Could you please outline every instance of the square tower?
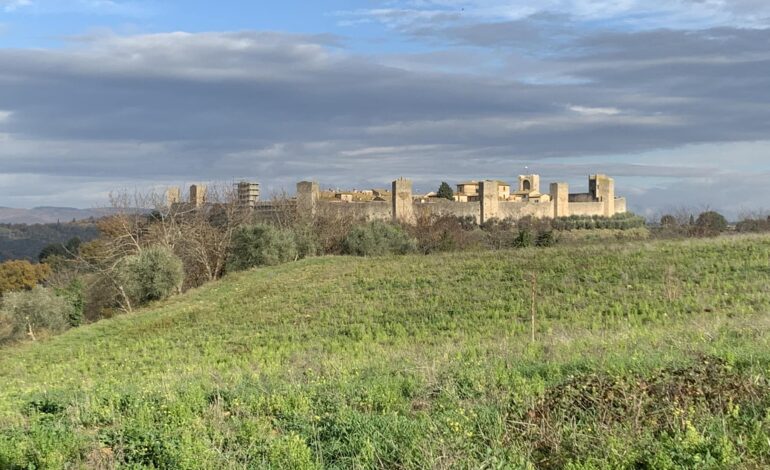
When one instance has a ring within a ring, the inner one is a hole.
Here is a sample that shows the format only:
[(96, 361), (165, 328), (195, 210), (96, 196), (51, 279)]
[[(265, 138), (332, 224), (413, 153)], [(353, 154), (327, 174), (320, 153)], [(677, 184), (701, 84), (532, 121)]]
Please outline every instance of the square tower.
[(181, 191), (180, 187), (169, 187), (166, 192), (166, 199), (168, 207), (170, 207), (181, 202)]
[(540, 193), (540, 175), (522, 175), (518, 176), (519, 184), (518, 192), (527, 194), (532, 193)]
[(392, 213), (393, 221), (397, 223), (416, 223), (416, 216), (414, 210), (412, 194), (412, 181), (404, 178), (400, 178), (392, 182)]
[(610, 217), (615, 214), (615, 188), (613, 179), (604, 174), (589, 175), (589, 191), (596, 202), (597, 201), (604, 203), (604, 214), (606, 217)]
[(206, 197), (207, 189), (205, 185), (200, 184), (190, 185), (189, 198), (189, 203), (195, 207), (200, 207), (204, 205), (206, 201)]

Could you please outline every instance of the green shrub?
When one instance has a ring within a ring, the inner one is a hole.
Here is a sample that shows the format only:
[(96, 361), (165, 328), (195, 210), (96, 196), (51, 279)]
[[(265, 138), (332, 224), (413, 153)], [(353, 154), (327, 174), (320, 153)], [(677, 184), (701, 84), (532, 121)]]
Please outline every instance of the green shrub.
[(20, 339), (31, 333), (36, 336), (41, 330), (55, 333), (66, 330), (70, 325), (70, 319), (73, 315), (73, 307), (65, 298), (58, 296), (50, 289), (38, 286), (29, 291), (9, 292), (3, 296), (0, 314), (10, 326), (10, 330), (5, 333), (9, 336), (0, 339)]
[[(294, 260), (300, 257), (295, 234), (288, 230), (283, 230), (271, 225), (263, 224), (255, 224), (242, 227), (235, 233), (230, 255), (228, 261), (228, 270), (235, 271), (248, 269), (259, 266), (271, 266)], [(307, 253), (310, 249), (310, 237), (307, 242), (303, 241), (303, 250)]]
[(128, 256), (123, 259), (117, 270), (117, 276), (120, 284), (134, 305), (139, 305), (152, 301), (165, 299), (180, 289), (184, 278), (184, 272), (181, 259), (164, 247), (151, 247), (135, 255)]
[(366, 224), (355, 226), (349, 233), (345, 239), (344, 244), (344, 249), (345, 253), (359, 256), (379, 256), (387, 254), (404, 254), (415, 251), (417, 245), (416, 240), (412, 238), (399, 226), (379, 221), (375, 221)]

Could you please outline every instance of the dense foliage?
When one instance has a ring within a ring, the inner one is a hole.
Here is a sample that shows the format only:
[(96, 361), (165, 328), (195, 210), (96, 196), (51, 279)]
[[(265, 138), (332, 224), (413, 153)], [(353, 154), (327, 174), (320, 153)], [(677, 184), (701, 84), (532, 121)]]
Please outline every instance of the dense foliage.
[[(37, 286), (31, 290), (6, 293), (0, 302), (0, 322), (0, 341), (11, 339), (21, 339), (27, 337), (35, 339), (35, 335), (39, 335), (44, 332), (54, 333), (63, 331), (71, 326), (70, 321), (74, 315), (74, 307), (66, 298), (56, 295), (53, 290)], [(4, 335), (1, 329), (4, 321), (7, 327)]]
[(454, 193), (450, 185), (446, 182), (442, 182), (439, 187), (437, 191), (437, 197), (449, 200), (454, 200)]
[[(0, 468), (759, 468), (770, 467), (770, 295), (770, 239), (766, 236), (738, 236), (713, 239), (557, 246), (548, 250), (524, 249), (378, 258), (325, 257), (235, 274), (146, 311), (85, 326), (38, 344), (4, 348), (0, 363)], [(532, 274), (537, 276), (535, 340), (531, 339)]]
[(50, 268), (44, 264), (33, 264), (25, 260), (16, 260), (0, 263), (0, 297), (8, 292), (32, 289), (52, 274)]
[(645, 219), (632, 213), (615, 214), (611, 217), (595, 216), (579, 216), (575, 215), (567, 217), (562, 217), (554, 219), (552, 223), (552, 228), (556, 230), (578, 230), (607, 229), (626, 230), (643, 227), (646, 225)]
[[(271, 266), (295, 260), (300, 256), (295, 235), (292, 231), (283, 229), (267, 224), (255, 224), (242, 227), (237, 230), (234, 236), (232, 247), (227, 266), (229, 270), (234, 271), (247, 269), (259, 266)], [(307, 244), (303, 244), (304, 251), (308, 251)]]
[(405, 254), (415, 251), (417, 243), (403, 228), (398, 225), (377, 221), (355, 226), (349, 233), (344, 241), (344, 251), (348, 254), (360, 256), (380, 256), (388, 254)]
[(703, 236), (716, 236), (727, 230), (728, 226), (726, 218), (718, 212), (712, 211), (708, 211), (700, 214), (696, 220), (695, 225), (698, 235)]
[(770, 215), (765, 217), (749, 217), (745, 218), (736, 224), (736, 231), (742, 233), (753, 233), (770, 232)]
[(178, 292), (181, 287), (184, 276), (182, 261), (168, 249), (158, 246), (145, 249), (138, 254), (125, 257), (122, 261), (117, 271), (117, 278), (119, 285), (124, 291), (134, 306), (153, 301), (165, 299), (172, 294)]
[(65, 243), (55, 243), (47, 245), (43, 248), (38, 256), (38, 260), (41, 262), (45, 262), (52, 257), (57, 257), (67, 259), (74, 259), (79, 253), (82, 242), (79, 237), (74, 237)]

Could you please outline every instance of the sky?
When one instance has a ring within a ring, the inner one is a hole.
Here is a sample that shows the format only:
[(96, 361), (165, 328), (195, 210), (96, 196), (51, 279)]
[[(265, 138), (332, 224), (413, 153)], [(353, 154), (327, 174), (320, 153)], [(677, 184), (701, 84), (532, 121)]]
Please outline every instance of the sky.
[(195, 182), (260, 181), (264, 195), (292, 189), (298, 180), (317, 180), (322, 187), (357, 188), (383, 187), (398, 176), (413, 178), (417, 192), (434, 190), (440, 182), (490, 178), (514, 181), (518, 174), (540, 173), (544, 181), (568, 181), (575, 192), (585, 191), (589, 173), (608, 173), (616, 179), (617, 194), (627, 196), (632, 210), (650, 216), (681, 209), (718, 209), (733, 217), (770, 209), (770, 4), (765, 0), (526, 0), (412, 0), (240, 1), (0, 0), (0, 207), (59, 206), (94, 207), (106, 204), (110, 191), (156, 189)]

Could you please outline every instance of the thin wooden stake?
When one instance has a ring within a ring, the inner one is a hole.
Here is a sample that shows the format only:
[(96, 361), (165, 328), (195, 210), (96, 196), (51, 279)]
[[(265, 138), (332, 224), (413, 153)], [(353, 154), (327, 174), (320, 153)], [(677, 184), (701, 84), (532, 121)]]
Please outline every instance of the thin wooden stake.
[(28, 331), (27, 335), (30, 337), (32, 341), (36, 341), (36, 338), (33, 331), (31, 322), (30, 321), (28, 316), (26, 317), (28, 325)]
[(536, 273), (531, 273), (532, 278), (531, 297), (531, 340), (534, 344), (535, 340), (535, 331), (536, 309), (536, 299), (537, 281), (537, 277)]

